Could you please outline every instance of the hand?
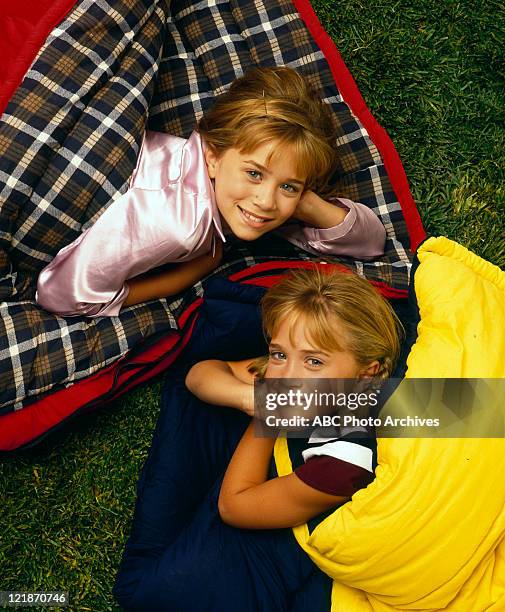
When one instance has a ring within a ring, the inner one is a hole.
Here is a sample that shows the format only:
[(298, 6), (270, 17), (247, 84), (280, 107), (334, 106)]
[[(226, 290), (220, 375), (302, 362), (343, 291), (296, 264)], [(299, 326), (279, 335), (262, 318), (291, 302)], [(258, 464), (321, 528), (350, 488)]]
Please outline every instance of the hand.
[(173, 265), (171, 269), (153, 274), (147, 273), (128, 280), (129, 293), (122, 306), (128, 306), (157, 298), (161, 298), (174, 295), (188, 288), (210, 273), (219, 266), (223, 255), (223, 244), (221, 240), (216, 239), (214, 256), (211, 251), (189, 261)]
[(215, 251), (213, 257), (211, 252), (212, 259), (214, 263), (214, 268), (219, 267), (217, 266), (221, 263), (223, 256), (223, 244), (222, 240), (216, 237), (215, 242)]
[(348, 210), (330, 202), (324, 200), (311, 190), (308, 190), (303, 193), (292, 216), (306, 225), (321, 229), (333, 227), (340, 224), (346, 217)]
[(311, 190), (307, 190), (303, 192), (303, 193), (293, 214), (294, 218), (304, 223), (308, 223), (308, 220), (310, 216), (310, 210), (313, 206), (314, 202), (318, 196)]
[(250, 416), (253, 417), (255, 416), (254, 388), (254, 385), (244, 383), (243, 390), (243, 394), (242, 405), (240, 408), (241, 411)]
[(185, 381), (186, 387), (197, 397), (206, 403), (238, 409), (251, 416), (254, 412), (254, 393), (253, 376), (248, 370), (251, 359), (233, 362), (212, 359), (199, 362), (192, 366), (187, 375)]
[(216, 238), (215, 242), (214, 255), (212, 250), (195, 259), (185, 263), (184, 265), (197, 271), (200, 279), (208, 274), (209, 274), (219, 266), (222, 260), (223, 254), (223, 242), (218, 238)]

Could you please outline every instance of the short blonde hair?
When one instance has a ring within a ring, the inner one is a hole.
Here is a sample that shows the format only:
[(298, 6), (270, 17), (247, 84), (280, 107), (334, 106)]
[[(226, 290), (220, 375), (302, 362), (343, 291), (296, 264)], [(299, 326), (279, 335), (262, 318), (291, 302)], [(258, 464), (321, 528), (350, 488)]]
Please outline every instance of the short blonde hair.
[(276, 142), (275, 155), (281, 155), (287, 146), (294, 152), (299, 176), (306, 176), (305, 189), (320, 191), (325, 187), (336, 165), (335, 142), (335, 131), (332, 114), (329, 108), (312, 89), (308, 81), (301, 74), (287, 67), (256, 67), (248, 70), (244, 75), (233, 82), (228, 90), (217, 99), (214, 105), (200, 120), (197, 129), (206, 144), (218, 157), (230, 148), (236, 148), (242, 153), (248, 153), (267, 142)]
[[(391, 375), (400, 352), (400, 339), (403, 334), (402, 325), (389, 303), (367, 280), (352, 273), (340, 272), (324, 273), (315, 267), (308, 270), (298, 270), (286, 276), (277, 284), (268, 290), (261, 302), (263, 325), (268, 341), (274, 336), (281, 322), (289, 318), (291, 322), (291, 329), (299, 322), (303, 324), (308, 338), (317, 348), (330, 351), (350, 351), (359, 365), (364, 367), (374, 361), (380, 363), (376, 378), (386, 378)], [(251, 371), (263, 377), (269, 358), (260, 357), (251, 365)]]

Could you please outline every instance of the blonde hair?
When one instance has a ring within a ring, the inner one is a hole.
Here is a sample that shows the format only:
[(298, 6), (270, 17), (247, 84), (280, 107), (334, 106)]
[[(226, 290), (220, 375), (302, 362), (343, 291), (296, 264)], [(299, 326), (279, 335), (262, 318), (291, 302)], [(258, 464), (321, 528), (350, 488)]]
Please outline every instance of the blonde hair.
[[(315, 267), (309, 270), (299, 270), (288, 275), (267, 291), (261, 303), (264, 332), (269, 340), (274, 336), (281, 322), (289, 318), (291, 322), (291, 332), (297, 323), (303, 324), (308, 338), (317, 348), (330, 351), (350, 351), (359, 365), (364, 367), (374, 361), (380, 363), (376, 378), (386, 378), (391, 375), (400, 351), (400, 339), (403, 334), (402, 325), (389, 303), (367, 280), (352, 273), (336, 272), (324, 273)], [(263, 378), (269, 357), (260, 357), (251, 364), (250, 371)]]
[(287, 67), (256, 67), (248, 70), (244, 75), (233, 82), (228, 90), (217, 99), (214, 105), (200, 120), (197, 129), (206, 144), (218, 157), (230, 148), (237, 148), (242, 153), (248, 153), (267, 142), (276, 142), (275, 155), (282, 155), (284, 148), (288, 147), (294, 152), (297, 165), (296, 169), (300, 176), (307, 176), (305, 188), (322, 192), (335, 167), (336, 160), (335, 147), (335, 133), (332, 114), (329, 108), (312, 89), (307, 80), (296, 71)]

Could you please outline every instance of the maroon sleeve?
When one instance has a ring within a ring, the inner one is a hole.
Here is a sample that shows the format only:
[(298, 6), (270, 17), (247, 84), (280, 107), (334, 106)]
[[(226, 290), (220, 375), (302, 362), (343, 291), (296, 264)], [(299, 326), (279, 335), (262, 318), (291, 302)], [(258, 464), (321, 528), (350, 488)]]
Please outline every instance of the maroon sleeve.
[(315, 456), (307, 460), (307, 462), (295, 469), (294, 473), (306, 484), (325, 493), (347, 497), (351, 496), (358, 490), (367, 486), (374, 478), (374, 474), (365, 469), (350, 463), (328, 456)]

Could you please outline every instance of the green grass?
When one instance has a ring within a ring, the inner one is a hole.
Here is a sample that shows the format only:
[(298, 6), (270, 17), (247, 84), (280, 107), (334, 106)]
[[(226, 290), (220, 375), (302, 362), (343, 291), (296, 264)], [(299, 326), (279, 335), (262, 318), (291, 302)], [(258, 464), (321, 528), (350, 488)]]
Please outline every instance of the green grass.
[(118, 566), (135, 499), (135, 488), (140, 467), (145, 459), (156, 420), (162, 381), (158, 379), (153, 384), (136, 391), (124, 399), (94, 414), (75, 420), (71, 426), (47, 439), (34, 449), (3, 460), (0, 466), (2, 489), (0, 500), (1, 514), (0, 565), (2, 569), (1, 590), (70, 590), (71, 609), (97, 611), (114, 609), (111, 592), (115, 571)]
[(402, 160), (426, 230), (431, 235), (445, 235), (460, 242), (481, 256), (500, 266), (505, 267), (505, 186), (504, 182), (505, 118), (503, 101), (504, 79), (503, 50), (505, 39), (503, 2), (481, 2), (449, 0), (384, 1), (377, 3), (361, 0), (339, 1), (313, 0), (312, 5), (343, 56), (373, 114), (390, 135)]
[(139, 470), (145, 458), (157, 416), (161, 388), (159, 379), (155, 383), (134, 392), (124, 399), (92, 415), (80, 418), (67, 428), (30, 451), (4, 459), (0, 467), (0, 477), (2, 482), (0, 527), (2, 536), (0, 542), (1, 590), (69, 590), (71, 595), (72, 609), (97, 611), (113, 609), (111, 591), (114, 574), (119, 562), (135, 499), (135, 488)]
[[(504, 187), (503, 183), (504, 117), (500, 96), (504, 88), (499, 52), (503, 45), (503, 30), (498, 29), (504, 5), (498, 2), (409, 0), (373, 2), (361, 0), (313, 0), (313, 6), (339, 48), (373, 114), (389, 133), (401, 157), (427, 231), (452, 237), (499, 266), (505, 266)], [(110, 592), (132, 515), (138, 474), (149, 446), (158, 411), (160, 384), (159, 380), (91, 416), (83, 418), (29, 452), (2, 460), (0, 467), (1, 488), (0, 539), (1, 590), (70, 590), (73, 610), (105, 611), (115, 609)]]

